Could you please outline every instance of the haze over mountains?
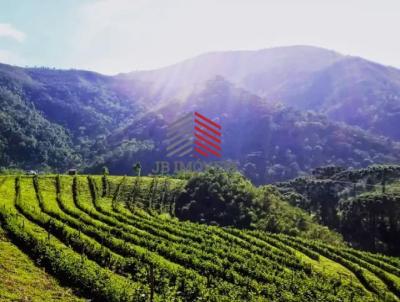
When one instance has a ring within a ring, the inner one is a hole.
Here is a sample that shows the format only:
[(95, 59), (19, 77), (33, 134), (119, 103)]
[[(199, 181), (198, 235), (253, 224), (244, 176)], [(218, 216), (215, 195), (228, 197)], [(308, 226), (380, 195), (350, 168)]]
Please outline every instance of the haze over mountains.
[(303, 110), (313, 110), (325, 114), (333, 120), (343, 121), (349, 124), (359, 126), (374, 133), (388, 136), (396, 139), (400, 139), (400, 133), (390, 126), (400, 122), (400, 70), (355, 57), (342, 55), (333, 51), (309, 46), (294, 46), (267, 49), (255, 51), (237, 51), (208, 53), (165, 68), (151, 71), (135, 72), (128, 75), (132, 79), (150, 83), (153, 92), (162, 101), (178, 98), (184, 99), (193, 89), (198, 89), (205, 81), (212, 79), (215, 75), (219, 75), (238, 86), (266, 99), (270, 103), (279, 103)]
[(155, 70), (133, 72), (124, 76), (146, 82), (151, 83), (154, 90), (159, 93), (163, 100), (181, 96), (182, 91), (186, 92), (199, 87), (206, 81), (218, 75), (239, 86), (262, 97), (267, 97), (273, 100), (279, 89), (296, 83), (300, 77), (314, 73), (333, 64), (343, 57), (337, 53), (313, 47), (295, 46), (266, 49), (255, 51), (236, 51), (207, 53), (167, 67)]
[(70, 70), (57, 70), (41, 68), (21, 68), (0, 64), (0, 102), (2, 106), (0, 124), (0, 165), (30, 168), (47, 166), (61, 170), (74, 166), (95, 170), (106, 164), (113, 173), (128, 173), (133, 162), (141, 159), (145, 171), (150, 172), (154, 161), (163, 159), (165, 152), (163, 142), (166, 125), (184, 112), (195, 109), (217, 120), (223, 125), (224, 133), (223, 147), (225, 160), (237, 161), (241, 169), (257, 183), (287, 179), (306, 172), (320, 165), (335, 164), (351, 167), (361, 167), (373, 163), (391, 163), (400, 161), (399, 132), (396, 125), (400, 125), (400, 70), (384, 66), (359, 58), (345, 56), (329, 50), (305, 46), (295, 46), (252, 51), (237, 51), (208, 53), (165, 68), (149, 71), (140, 71), (114, 76), (104, 76), (93, 72)]

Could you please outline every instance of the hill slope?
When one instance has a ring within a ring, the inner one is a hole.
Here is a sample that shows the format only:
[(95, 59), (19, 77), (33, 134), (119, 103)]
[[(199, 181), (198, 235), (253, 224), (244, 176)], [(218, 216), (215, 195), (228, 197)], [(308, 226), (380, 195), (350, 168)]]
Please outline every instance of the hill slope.
[(341, 233), (348, 242), (363, 249), (395, 255), (400, 255), (400, 197), (398, 189), (398, 184), (400, 177), (400, 166), (392, 165), (374, 165), (364, 169), (345, 169), (340, 167), (330, 166), (316, 169), (311, 176), (297, 178), (278, 185), (281, 191), (293, 205), (302, 208), (312, 214), (321, 223)]
[[(163, 69), (110, 77), (91, 72), (75, 70), (56, 70), (41, 68), (21, 68), (0, 64), (0, 115), (0, 167), (64, 171), (68, 168), (76, 167), (98, 173), (103, 165), (108, 165), (113, 173), (129, 173), (134, 162), (141, 161), (147, 174), (154, 168), (154, 162), (165, 159), (165, 132), (168, 124), (185, 112), (197, 110), (223, 123), (223, 159), (237, 162), (240, 169), (256, 183), (286, 180), (305, 173), (318, 166), (332, 164), (358, 168), (374, 163), (398, 163), (399, 153), (397, 130), (399, 101), (398, 94), (399, 74), (398, 70), (318, 48), (298, 46), (263, 50), (207, 54)], [(276, 101), (284, 102), (286, 107), (275, 105)], [(363, 128), (367, 132), (348, 126), (349, 124)], [(320, 113), (304, 112), (310, 108)], [(220, 73), (225, 77), (214, 77)], [(386, 135), (379, 138), (376, 133)]]
[(208, 53), (164, 68), (150, 71), (135, 72), (121, 77), (145, 82), (149, 84), (154, 94), (160, 102), (167, 102), (172, 99), (179, 98), (184, 102), (188, 94), (202, 84), (218, 75), (239, 86), (266, 99), (270, 103), (280, 102), (287, 106), (303, 110), (313, 110), (325, 114), (334, 121), (339, 120), (388, 137), (398, 140), (400, 136), (391, 125), (400, 123), (400, 70), (375, 63), (357, 57), (345, 56), (335, 52), (321, 48), (306, 46), (294, 46), (290, 47), (281, 47), (252, 51), (237, 51)]
[(397, 259), (358, 251), (346, 248), (339, 248), (297, 238), (260, 232), (215, 227), (177, 221), (166, 216), (153, 216), (139, 209), (131, 212), (106, 195), (110, 189), (112, 195), (119, 194), (118, 184), (123, 180), (114, 178), (116, 185), (103, 183), (104, 187), (100, 187), (101, 178), (47, 176), (38, 178), (24, 177), (20, 178), (4, 177), (0, 189), (1, 195), (0, 218), (4, 227), (17, 242), (29, 250), (32, 258), (40, 258), (43, 266), (56, 275), (78, 286), (96, 301), (201, 301), (308, 301), (312, 300), (335, 301), (343, 300), (364, 301), (398, 301), (400, 296), (400, 273)]
[(14, 245), (10, 241), (5, 235), (3, 230), (0, 227), (0, 273), (1, 277), (0, 286), (0, 301), (36, 301), (51, 302), (55, 301), (76, 302), (84, 302), (85, 300), (74, 295), (71, 290), (60, 286), (55, 278), (46, 273), (35, 265), (31, 259)]
[[(110, 135), (109, 140), (115, 142), (136, 138), (143, 139), (151, 137), (154, 143), (155, 148), (150, 152), (136, 156), (144, 166), (144, 172), (149, 173), (154, 166), (154, 160), (169, 160), (165, 155), (166, 130), (169, 124), (177, 118), (184, 112), (198, 111), (221, 124), (223, 130), (222, 139), (222, 160), (238, 162), (238, 166), (253, 182), (260, 184), (289, 179), (308, 172), (319, 166), (331, 164), (356, 168), (367, 166), (372, 163), (394, 163), (399, 161), (399, 144), (383, 137), (374, 136), (360, 129), (329, 121), (325, 116), (311, 113), (305, 113), (294, 109), (266, 104), (264, 99), (239, 88), (219, 77), (207, 82), (204, 88), (190, 95), (186, 102), (167, 105), (146, 115), (141, 119)], [(113, 158), (106, 163), (114, 172), (124, 174), (129, 173), (130, 168), (122, 164), (133, 160), (127, 156)]]
[(197, 85), (201, 85), (216, 76), (220, 76), (237, 85), (262, 97), (278, 97), (281, 87), (290, 87), (299, 82), (298, 78), (302, 79), (333, 64), (343, 58), (341, 54), (319, 48), (303, 46), (295, 46), (293, 47), (281, 47), (252, 51), (234, 51), (206, 53), (170, 66), (150, 71), (141, 71), (120, 75), (121, 79), (134, 79), (149, 83), (154, 93), (159, 96), (159, 101), (165, 102), (176, 97), (183, 97), (185, 92), (191, 92)]
[[(0, 148), (1, 152), (0, 166), (30, 169), (38, 168), (43, 169), (47, 166), (63, 171), (69, 167), (89, 165), (98, 156), (104, 156), (111, 147), (107, 145), (106, 138), (109, 134), (119, 127), (136, 119), (144, 109), (140, 102), (141, 87), (135, 87), (130, 81), (130, 90), (127, 94), (113, 78), (91, 72), (72, 70), (67, 71), (41, 68), (21, 68), (0, 64), (0, 102), (1, 106), (0, 133)], [(141, 148), (141, 142), (135, 142), (136, 149)], [(131, 150), (126, 145), (122, 150)]]

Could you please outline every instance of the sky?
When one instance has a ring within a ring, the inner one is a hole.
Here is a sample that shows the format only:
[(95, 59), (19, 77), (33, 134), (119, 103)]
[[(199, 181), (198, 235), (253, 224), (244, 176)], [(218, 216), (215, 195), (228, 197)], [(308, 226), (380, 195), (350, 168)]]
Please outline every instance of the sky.
[(38, 0), (0, 0), (0, 62), (20, 66), (43, 66), (67, 69), (71, 68), (91, 70), (108, 74), (163, 67), (206, 52), (233, 50), (254, 50), (278, 46), (311, 45), (332, 49), (344, 54), (360, 56), (370, 60), (400, 68), (400, 0), (394, 0), (239, 0)]

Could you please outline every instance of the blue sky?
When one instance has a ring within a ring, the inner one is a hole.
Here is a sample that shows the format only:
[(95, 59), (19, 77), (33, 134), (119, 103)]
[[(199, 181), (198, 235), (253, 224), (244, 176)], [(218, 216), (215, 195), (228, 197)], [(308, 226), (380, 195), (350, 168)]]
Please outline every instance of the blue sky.
[(359, 56), (388, 65), (400, 67), (400, 40), (397, 35), (400, 24), (400, 0), (340, 0), (332, 1), (310, 0), (127, 0), (20, 0), (0, 0), (0, 62), (23, 66), (42, 66), (87, 69), (109, 74), (162, 67), (208, 51), (248, 49), (258, 49), (277, 46), (298, 45), (313, 45), (332, 49), (342, 53)]

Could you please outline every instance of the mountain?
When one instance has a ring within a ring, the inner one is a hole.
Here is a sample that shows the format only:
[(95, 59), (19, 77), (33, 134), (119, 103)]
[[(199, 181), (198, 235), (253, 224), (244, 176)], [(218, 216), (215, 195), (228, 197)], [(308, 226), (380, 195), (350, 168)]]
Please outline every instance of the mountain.
[(384, 135), (396, 140), (400, 139), (400, 133), (390, 126), (400, 122), (400, 70), (375, 63), (357, 57), (347, 56), (325, 49), (307, 46), (294, 46), (273, 48), (254, 51), (237, 51), (208, 53), (171, 66), (155, 70), (135, 72), (119, 76), (124, 79), (133, 79), (145, 83), (151, 87), (153, 99), (157, 99), (157, 104), (164, 104), (176, 99), (185, 100), (188, 95), (204, 83), (218, 75), (239, 86), (266, 99), (269, 103), (279, 103), (303, 110), (313, 110), (327, 115), (331, 120), (340, 121), (357, 126), (377, 134)]
[(0, 64), (0, 98), (2, 119), (0, 125), (2, 157), (0, 165), (4, 167), (42, 168), (47, 165), (60, 170), (75, 166), (86, 165), (96, 158), (97, 154), (104, 154), (109, 147), (105, 145), (106, 137), (117, 128), (135, 119), (145, 110), (138, 100), (141, 98), (142, 87), (135, 87), (131, 81), (131, 89), (128, 94), (114, 78), (87, 71), (71, 70), (58, 70), (46, 68), (22, 68)]
[(25, 102), (19, 95), (13, 94), (5, 88), (0, 87), (0, 162), (2, 167), (12, 168), (13, 167), (23, 167), (27, 169), (40, 165), (43, 170), (47, 167), (58, 167), (63, 170), (68, 166), (69, 162), (74, 160), (75, 154), (71, 140), (66, 130), (61, 126), (51, 122), (44, 118), (40, 112), (30, 103)]
[(295, 106), (301, 109), (312, 109), (327, 115), (331, 119), (345, 122), (351, 125), (355, 125), (374, 133), (387, 136), (393, 139), (400, 140), (400, 133), (392, 126), (400, 123), (400, 70), (393, 68), (384, 66), (358, 58), (349, 57), (340, 61), (325, 69), (316, 73), (309, 79), (310, 86), (286, 98), (286, 104)]
[[(237, 163), (238, 167), (257, 184), (284, 180), (307, 173), (318, 166), (331, 164), (359, 168), (375, 163), (398, 163), (400, 159), (399, 144), (395, 139), (396, 97), (385, 103), (391, 110), (379, 103), (381, 99), (369, 98), (367, 109), (357, 110), (364, 119), (357, 119), (357, 115), (344, 119), (352, 113), (347, 107), (352, 101), (343, 97), (339, 103), (333, 95), (351, 95), (347, 88), (355, 74), (370, 79), (366, 88), (362, 83), (354, 84), (363, 96), (364, 90), (380, 91), (389, 85), (382, 85), (382, 79), (387, 77), (393, 92), (397, 82), (397, 70), (318, 48), (298, 46), (250, 52), (211, 53), (159, 70), (111, 76), (80, 70), (58, 70), (46, 68), (23, 68), (0, 64), (0, 98), (2, 119), (0, 123), (1, 149), (0, 166), (4, 168), (49, 169), (60, 171), (73, 167), (92, 172), (99, 172), (102, 166), (107, 165), (113, 173), (130, 174), (132, 164), (141, 160), (144, 173), (150, 173), (156, 161), (166, 159), (165, 135), (168, 124), (186, 112), (198, 111), (221, 123), (223, 128), (223, 160)], [(286, 104), (272, 100), (272, 94), (285, 96)], [(389, 136), (375, 135), (379, 128)], [(215, 76), (217, 70), (224, 70), (223, 75)], [(393, 119), (380, 121), (386, 115)], [(294, 85), (306, 80), (307, 85)], [(318, 112), (309, 112), (306, 108), (313, 108)], [(350, 76), (340, 78), (346, 71)], [(348, 124), (363, 126), (365, 130)]]
[[(272, 182), (292, 178), (305, 173), (319, 166), (330, 164), (341, 165), (354, 168), (367, 166), (372, 163), (384, 163), (397, 162), (399, 158), (399, 144), (391, 141), (386, 138), (372, 135), (360, 129), (329, 121), (325, 116), (309, 112), (305, 113), (291, 108), (268, 104), (264, 99), (235, 86), (221, 77), (217, 77), (207, 83), (206, 87), (202, 90), (189, 96), (184, 103), (177, 103), (163, 107), (146, 115), (144, 119), (132, 124), (110, 136), (110, 140), (117, 141), (151, 137), (156, 147), (152, 152), (146, 154), (141, 159), (145, 164), (144, 171), (149, 172), (155, 158), (159, 160), (168, 160), (165, 156), (166, 127), (183, 112), (189, 112), (198, 111), (222, 125), (223, 133), (222, 147), (223, 153), (223, 160), (236, 162), (241, 170), (256, 183)], [(123, 174), (129, 172), (129, 167), (123, 165), (124, 162), (129, 161), (129, 157), (113, 158), (108, 164), (115, 172)]]
[(343, 56), (335, 52), (314, 47), (300, 46), (293, 47), (282, 47), (266, 49), (255, 51), (235, 51), (207, 53), (164, 68), (147, 71), (138, 71), (127, 74), (121, 74), (120, 79), (133, 79), (149, 84), (154, 95), (158, 97), (158, 101), (163, 103), (175, 98), (182, 99), (205, 82), (217, 76), (221, 76), (233, 83), (262, 97), (271, 96), (275, 91), (277, 96), (282, 86), (289, 87), (297, 83), (297, 78), (303, 78), (325, 68), (342, 59)]

